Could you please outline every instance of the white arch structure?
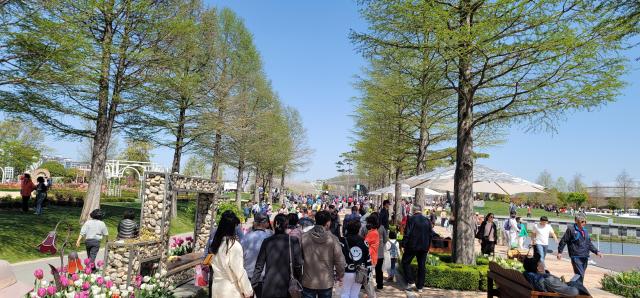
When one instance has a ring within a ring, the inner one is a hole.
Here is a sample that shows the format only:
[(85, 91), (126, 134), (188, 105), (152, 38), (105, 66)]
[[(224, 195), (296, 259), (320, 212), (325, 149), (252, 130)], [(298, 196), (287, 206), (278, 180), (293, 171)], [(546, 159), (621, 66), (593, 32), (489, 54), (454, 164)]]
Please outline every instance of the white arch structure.
[[(121, 196), (119, 179), (123, 177), (127, 169), (135, 171), (141, 183), (144, 179), (144, 172), (163, 172), (165, 171), (164, 167), (154, 163), (137, 161), (117, 160), (107, 160), (105, 167), (105, 175), (108, 181), (108, 192), (110, 195)], [(114, 181), (116, 179), (119, 181)], [(142, 191), (141, 187), (140, 191)]]

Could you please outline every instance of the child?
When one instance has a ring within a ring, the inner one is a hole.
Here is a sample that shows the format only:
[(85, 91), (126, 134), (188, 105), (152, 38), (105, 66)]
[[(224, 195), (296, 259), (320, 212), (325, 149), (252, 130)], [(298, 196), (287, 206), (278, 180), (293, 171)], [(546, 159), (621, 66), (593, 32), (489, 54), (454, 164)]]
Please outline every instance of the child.
[(80, 247), (80, 242), (84, 236), (85, 240), (85, 243), (87, 254), (91, 261), (90, 265), (93, 270), (95, 270), (95, 260), (99, 250), (101, 241), (104, 236), (108, 236), (108, 230), (105, 224), (102, 220), (105, 214), (99, 209), (94, 209), (90, 214), (91, 219), (87, 220), (83, 225), (76, 243), (76, 247)]
[(68, 256), (68, 262), (67, 273), (72, 274), (83, 271), (84, 269), (82, 265), (82, 263), (78, 256), (77, 252), (70, 252)]
[(518, 245), (519, 249), (525, 249), (524, 242), (525, 238), (527, 238), (529, 237), (527, 229), (526, 224), (522, 222), (520, 217), (516, 217), (516, 220), (518, 224), (520, 231), (518, 235)]
[(139, 233), (139, 227), (138, 223), (134, 221), (135, 215), (132, 210), (125, 210), (123, 218), (119, 223), (118, 228), (118, 239), (127, 239), (134, 238), (138, 237)]
[(393, 282), (395, 275), (397, 272), (396, 267), (396, 263), (400, 255), (399, 250), (399, 246), (397, 240), (397, 233), (394, 231), (390, 231), (389, 236), (390, 240), (386, 243), (386, 250), (389, 251), (390, 257), (390, 268), (388, 272), (389, 277), (388, 278), (388, 282)]

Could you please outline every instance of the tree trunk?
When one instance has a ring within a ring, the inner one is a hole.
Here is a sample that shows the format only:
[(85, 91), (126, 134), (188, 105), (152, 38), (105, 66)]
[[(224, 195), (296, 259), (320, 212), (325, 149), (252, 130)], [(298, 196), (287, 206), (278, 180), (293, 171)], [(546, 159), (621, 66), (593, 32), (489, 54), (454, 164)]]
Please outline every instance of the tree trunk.
[(279, 195), (280, 202), (283, 206), (285, 202), (285, 190), (284, 192), (285, 186), (286, 168), (286, 166), (284, 166), (281, 175), (281, 176), (280, 190)]
[(400, 179), (402, 172), (402, 168), (398, 167), (395, 172), (394, 198), (393, 207), (394, 213), (393, 211), (392, 221), (395, 225), (399, 225), (400, 224), (400, 220), (398, 214), (401, 214), (401, 205), (399, 202), (402, 198), (402, 194), (401, 183)]
[[(456, 263), (469, 264), (475, 264), (474, 241), (475, 218), (473, 212), (473, 141), (472, 137), (473, 107), (473, 90), (471, 82), (471, 59), (465, 50), (461, 55), (459, 59), (458, 104), (457, 139), (456, 164), (454, 182), (454, 199), (453, 216), (454, 220), (453, 233), (453, 258)], [(460, 25), (470, 30), (472, 22), (470, 12), (470, 1), (464, 0), (461, 12)], [(464, 49), (469, 47), (464, 43), (459, 46)]]
[(254, 202), (260, 202), (260, 192), (259, 188), (260, 182), (259, 174), (259, 170), (256, 166), (254, 177)]
[(180, 171), (181, 156), (183, 147), (184, 137), (184, 132), (186, 112), (186, 107), (180, 107), (176, 137), (171, 173), (179, 173)]
[[(426, 167), (426, 160), (427, 146), (429, 137), (427, 129), (426, 121), (427, 113), (425, 110), (424, 104), (421, 110), (420, 128), (419, 135), (419, 145), (417, 153), (416, 168), (416, 175), (419, 175), (425, 173)], [(423, 188), (415, 188), (415, 200), (419, 205), (424, 206), (426, 205), (426, 199), (425, 192)]]
[(244, 161), (245, 160), (241, 159), (238, 161), (237, 174), (237, 178), (236, 183), (237, 181), (237, 187), (235, 197), (235, 199), (237, 207), (241, 209), (241, 194), (243, 178), (244, 165)]
[(91, 212), (100, 207), (100, 199), (102, 187), (102, 184), (105, 178), (105, 170), (108, 145), (111, 133), (111, 129), (99, 121), (100, 125), (96, 132), (93, 143), (92, 151), (91, 168), (87, 193), (85, 197), (82, 211), (80, 221), (82, 223), (88, 219)]
[(273, 203), (273, 197), (274, 193), (272, 189), (273, 189), (273, 172), (272, 170), (268, 172), (267, 179), (268, 188), (265, 188), (268, 190), (269, 202), (272, 203)]
[[(212, 162), (211, 179), (213, 181), (217, 181), (218, 179), (219, 165), (220, 167), (221, 159), (220, 155), (221, 153), (221, 140), (222, 136), (219, 129), (216, 131), (213, 150), (213, 158)], [(238, 184), (238, 187), (240, 187), (240, 184)]]
[(112, 12), (114, 4), (112, 0), (105, 9), (107, 12), (104, 16), (104, 33), (101, 45), (102, 52), (99, 85), (97, 97), (98, 99), (98, 107), (96, 125), (96, 131), (92, 148), (91, 159), (91, 169), (87, 193), (85, 197), (83, 207), (80, 218), (80, 223), (84, 223), (89, 218), (89, 214), (95, 209), (99, 208), (102, 185), (104, 178), (108, 147), (112, 131), (114, 115), (109, 115), (109, 111), (116, 106), (109, 106), (109, 101), (111, 65), (111, 61), (113, 34), (112, 24), (113, 20), (113, 16)]

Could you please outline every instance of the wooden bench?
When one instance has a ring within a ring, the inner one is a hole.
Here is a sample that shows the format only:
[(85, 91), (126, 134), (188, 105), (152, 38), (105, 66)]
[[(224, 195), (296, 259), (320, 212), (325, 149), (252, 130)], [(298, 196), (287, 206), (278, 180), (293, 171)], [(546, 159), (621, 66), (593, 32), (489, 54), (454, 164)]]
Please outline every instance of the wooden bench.
[[(442, 239), (433, 239), (430, 246), (429, 252), (432, 253), (447, 254), (451, 254), (452, 252), (452, 240), (450, 239), (440, 238)], [(434, 246), (434, 242), (440, 242), (441, 245), (437, 245), (443, 247), (436, 247)]]
[[(545, 297), (565, 297), (559, 293), (547, 292), (542, 292), (534, 290), (533, 288), (523, 275), (522, 273), (516, 270), (504, 268), (494, 262), (489, 262), (489, 271), (487, 275), (487, 298), (496, 297), (511, 297), (515, 298), (526, 297), (540, 298)], [(592, 296), (580, 295), (574, 297), (587, 298)], [(498, 288), (494, 289), (494, 281)]]

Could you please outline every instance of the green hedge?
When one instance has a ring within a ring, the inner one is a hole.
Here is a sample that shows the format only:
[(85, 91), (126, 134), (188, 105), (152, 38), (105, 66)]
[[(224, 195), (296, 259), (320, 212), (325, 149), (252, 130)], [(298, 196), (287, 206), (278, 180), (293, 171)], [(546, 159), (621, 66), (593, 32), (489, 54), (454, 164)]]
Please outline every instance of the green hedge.
[(225, 211), (230, 210), (235, 213), (238, 218), (243, 222), (245, 221), (244, 215), (242, 211), (238, 208), (235, 202), (223, 202), (218, 205), (217, 214), (217, 218), (218, 222), (221, 217), (220, 215), (225, 212)]
[(601, 283), (603, 289), (612, 293), (626, 297), (640, 297), (640, 271), (629, 271), (611, 275), (607, 274), (602, 278)]
[[(450, 289), (468, 291), (487, 291), (487, 276), (489, 260), (485, 257), (479, 257), (475, 260), (477, 265), (467, 265), (452, 263), (451, 255), (443, 254), (429, 254), (429, 259), (426, 266), (425, 286), (430, 287), (446, 289)], [(417, 272), (417, 262), (414, 258), (412, 265), (414, 272)]]
[(478, 289), (480, 282), (480, 275), (477, 269), (467, 267), (459, 268), (455, 268), (442, 264), (443, 265), (431, 266), (426, 266), (426, 273), (425, 286), (436, 288), (461, 290), (474, 291)]

